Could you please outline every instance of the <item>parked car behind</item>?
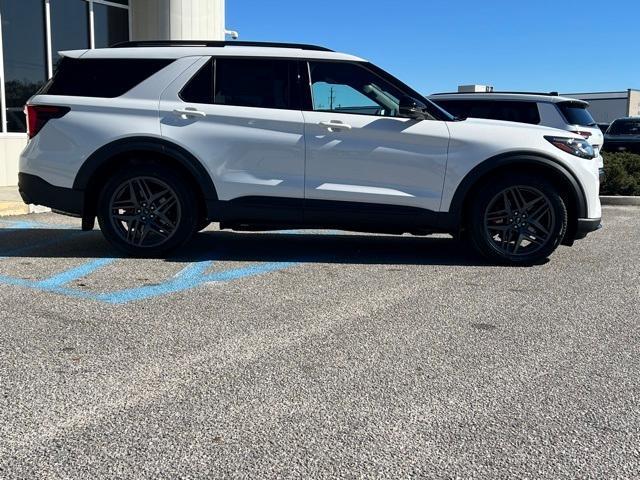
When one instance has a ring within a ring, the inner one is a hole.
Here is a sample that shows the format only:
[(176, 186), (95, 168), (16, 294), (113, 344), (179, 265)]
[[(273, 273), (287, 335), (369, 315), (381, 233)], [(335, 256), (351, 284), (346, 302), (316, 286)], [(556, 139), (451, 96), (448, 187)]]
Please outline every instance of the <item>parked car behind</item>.
[[(428, 98), (453, 115), (459, 118), (484, 118), (547, 126), (564, 130), (579, 134), (593, 146), (595, 152), (598, 156), (605, 140), (602, 132), (588, 110), (588, 102), (561, 96), (554, 92), (550, 93), (486, 92), (479, 93), (440, 93), (432, 95)], [(603, 160), (599, 157), (600, 168)]]
[(605, 135), (605, 140), (604, 147), (605, 151), (614, 152), (618, 152), (622, 151), (634, 153), (640, 153), (640, 117), (628, 117), (615, 120), (608, 129)]

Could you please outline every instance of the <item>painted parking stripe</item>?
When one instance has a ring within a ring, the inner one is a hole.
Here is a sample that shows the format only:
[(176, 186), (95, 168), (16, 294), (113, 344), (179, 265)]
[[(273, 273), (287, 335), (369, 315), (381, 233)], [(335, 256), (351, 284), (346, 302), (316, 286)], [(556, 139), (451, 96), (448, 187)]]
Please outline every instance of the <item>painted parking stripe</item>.
[(35, 283), (34, 288), (50, 289), (64, 285), (72, 281), (86, 276), (105, 266), (114, 262), (115, 258), (100, 258), (60, 273), (49, 278)]
[(97, 295), (97, 299), (104, 302), (118, 304), (141, 300), (153, 297), (161, 296), (186, 290), (196, 287), (202, 283), (202, 279), (206, 270), (210, 268), (214, 261), (203, 261), (190, 264), (168, 281), (157, 285), (151, 285)]

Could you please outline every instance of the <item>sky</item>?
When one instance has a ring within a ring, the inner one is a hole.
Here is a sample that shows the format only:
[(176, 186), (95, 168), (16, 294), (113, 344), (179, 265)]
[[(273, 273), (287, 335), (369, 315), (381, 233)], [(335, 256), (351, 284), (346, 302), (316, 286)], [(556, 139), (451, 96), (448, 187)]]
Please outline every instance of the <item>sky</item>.
[(390, 72), (423, 94), (456, 90), (460, 84), (492, 85), (498, 90), (580, 92), (623, 90), (640, 87), (640, 0), (555, 0), (335, 0), (320, 2), (305, 0), (226, 0), (226, 28), (238, 31), (242, 40), (295, 42), (317, 44), (365, 58)]

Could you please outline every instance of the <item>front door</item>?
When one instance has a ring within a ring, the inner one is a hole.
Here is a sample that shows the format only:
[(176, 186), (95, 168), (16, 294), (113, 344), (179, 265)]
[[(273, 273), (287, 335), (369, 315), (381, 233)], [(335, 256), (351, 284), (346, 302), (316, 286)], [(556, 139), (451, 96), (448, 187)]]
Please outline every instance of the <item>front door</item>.
[(311, 200), (367, 204), (383, 204), (387, 206), (414, 207), (435, 212), (439, 211), (446, 165), (449, 134), (445, 121), (408, 119), (399, 116), (399, 100), (405, 93), (363, 64), (346, 62), (309, 61), (311, 104), (305, 108), (306, 165), (305, 198)]

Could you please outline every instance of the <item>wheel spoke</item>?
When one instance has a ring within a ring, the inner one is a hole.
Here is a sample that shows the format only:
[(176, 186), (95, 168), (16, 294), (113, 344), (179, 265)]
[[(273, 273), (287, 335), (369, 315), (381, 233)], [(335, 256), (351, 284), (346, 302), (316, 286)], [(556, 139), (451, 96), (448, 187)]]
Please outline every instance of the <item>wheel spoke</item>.
[(524, 239), (524, 235), (520, 234), (519, 234), (517, 239), (514, 245), (513, 252), (513, 254), (517, 254), (517, 252), (521, 244), (523, 239)]

